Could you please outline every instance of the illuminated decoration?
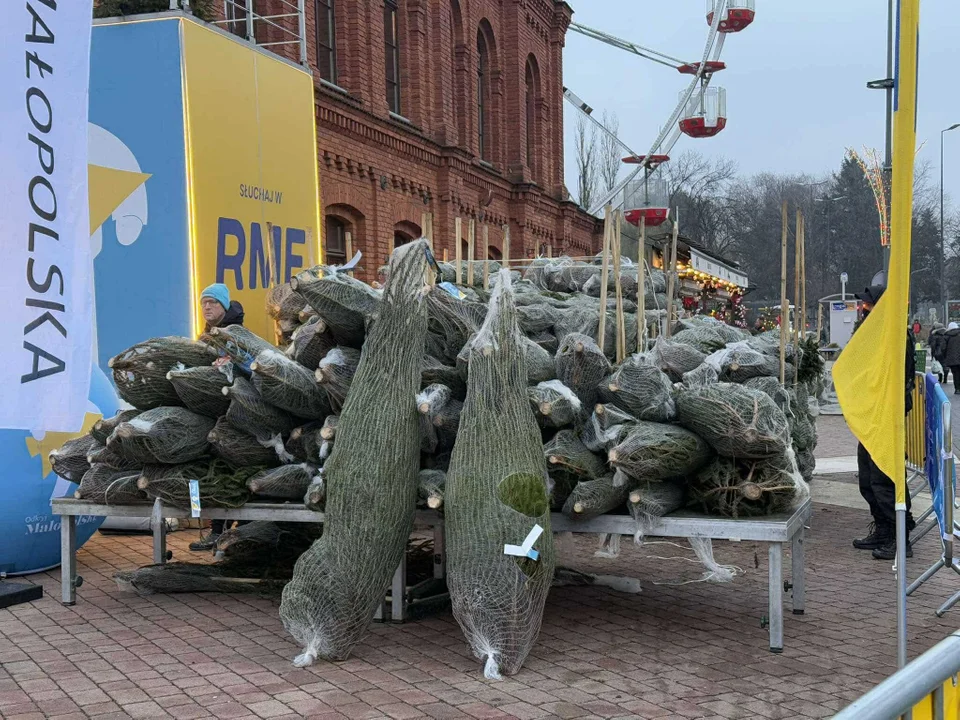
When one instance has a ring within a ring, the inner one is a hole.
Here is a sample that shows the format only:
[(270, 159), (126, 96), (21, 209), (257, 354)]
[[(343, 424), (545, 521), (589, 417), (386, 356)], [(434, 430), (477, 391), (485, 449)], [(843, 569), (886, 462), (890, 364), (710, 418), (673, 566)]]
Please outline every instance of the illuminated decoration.
[[(197, 299), (201, 288), (222, 281), (245, 309), (245, 324), (256, 333), (272, 339), (274, 322), (266, 315), (265, 302), (270, 283), (284, 282), (296, 272), (322, 260), (322, 247), (313, 79), (304, 69), (184, 15), (146, 20), (96, 20), (92, 34), (90, 110), (92, 166), (90, 170), (92, 222), (103, 222), (96, 231), (103, 245), (95, 262), (99, 364), (145, 337), (171, 335), (196, 336), (204, 328)], [(94, 160), (94, 137), (118, 147), (107, 163)], [(146, 215), (147, 193), (150, 207), (149, 224)]]
[(879, 224), (881, 245), (885, 247), (889, 245), (889, 207), (882, 163), (878, 151), (874, 149), (864, 147), (863, 150), (865, 158), (852, 149), (847, 149), (847, 156), (856, 162), (862, 171), (873, 193), (879, 217)]

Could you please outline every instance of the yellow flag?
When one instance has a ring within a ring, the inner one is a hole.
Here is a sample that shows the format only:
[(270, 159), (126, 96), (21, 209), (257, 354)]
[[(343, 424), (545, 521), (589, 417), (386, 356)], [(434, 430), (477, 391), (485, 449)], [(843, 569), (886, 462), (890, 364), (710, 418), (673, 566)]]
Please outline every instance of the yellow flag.
[(916, 109), (919, 0), (899, 0), (897, 22), (897, 69), (895, 75), (891, 207), (891, 251), (887, 288), (881, 300), (847, 345), (833, 369), (834, 382), (844, 416), (851, 430), (868, 451), (876, 464), (896, 484), (896, 501), (899, 506), (905, 502), (905, 351), (909, 296), (914, 159), (916, 142)]

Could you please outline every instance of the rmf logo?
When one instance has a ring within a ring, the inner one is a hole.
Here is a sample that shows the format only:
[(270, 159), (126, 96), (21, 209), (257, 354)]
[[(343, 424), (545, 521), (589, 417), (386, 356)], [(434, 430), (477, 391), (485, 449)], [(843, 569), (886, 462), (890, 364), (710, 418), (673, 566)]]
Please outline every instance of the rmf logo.
[[(232, 218), (220, 217), (218, 221), (217, 242), (217, 282), (224, 283), (228, 273), (233, 273), (233, 286), (238, 290), (250, 289), (267, 288), (270, 271), (270, 257), (265, 246), (260, 223), (251, 222), (248, 235), (241, 221)], [(304, 268), (304, 256), (297, 253), (306, 249), (306, 230), (295, 228), (284, 228), (272, 225), (272, 257), (277, 261), (273, 279), (276, 283), (289, 282), (295, 270)]]

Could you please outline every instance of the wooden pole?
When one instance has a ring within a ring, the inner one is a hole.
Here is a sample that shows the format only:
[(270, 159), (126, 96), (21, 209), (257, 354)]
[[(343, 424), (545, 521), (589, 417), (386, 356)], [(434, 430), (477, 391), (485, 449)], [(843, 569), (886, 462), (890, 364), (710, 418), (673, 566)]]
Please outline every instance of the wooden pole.
[(806, 272), (805, 249), (805, 216), (801, 216), (801, 293), (800, 297), (801, 301), (801, 339), (806, 340)]
[(427, 217), (427, 237), (431, 251), (433, 248), (433, 241), (434, 237), (433, 228), (433, 214), (428, 212)]
[(637, 302), (637, 315), (638, 335), (637, 352), (644, 352), (646, 349), (647, 326), (645, 316), (645, 217), (641, 214), (639, 229), (638, 265)]
[(455, 218), (455, 285), (461, 285), (462, 247), (462, 220), (459, 216)]
[(510, 254), (511, 250), (510, 243), (510, 228), (509, 224), (504, 224), (502, 227), (502, 234), (503, 238), (502, 245), (502, 254), (503, 266), (506, 270), (510, 268)]
[(798, 348), (800, 336), (799, 324), (800, 312), (799, 304), (800, 300), (800, 285), (802, 214), (799, 208), (796, 211), (795, 223), (794, 272), (794, 305), (793, 320), (794, 324), (793, 333), (793, 340), (795, 352)]
[(787, 296), (787, 259), (788, 225), (787, 200), (783, 200), (782, 205), (781, 269), (781, 302), (780, 325), (780, 381), (782, 385), (785, 381), (785, 364), (787, 329), (785, 325), (788, 321), (789, 311)]
[(445, 263), (449, 262), (448, 261), (448, 250), (447, 248), (443, 248), (442, 255), (442, 261)]
[(468, 224), (467, 275), (467, 285), (472, 287), (474, 280), (474, 269), (475, 247), (475, 232), (476, 230), (474, 218), (470, 218)]
[(274, 256), (273, 229), (273, 224), (270, 222), (266, 222), (266, 254), (269, 267), (267, 288), (273, 288), (275, 281), (275, 277), (280, 277)]
[(617, 363), (623, 362), (626, 356), (626, 338), (622, 291), (621, 260), (621, 233), (622, 211), (618, 209), (614, 214), (613, 229), (616, 249), (614, 259), (616, 269), (615, 280), (616, 306), (617, 338)]
[(552, 258), (553, 256), (553, 251), (552, 244), (547, 244), (547, 258)]
[(674, 298), (677, 280), (676, 273), (679, 218), (678, 219), (679, 209), (675, 208), (675, 215), (672, 233), (670, 259), (667, 269), (667, 297), (666, 318), (664, 336), (669, 340), (672, 336), (673, 325), (672, 322), (673, 318)]
[(816, 341), (819, 348), (821, 341), (823, 325), (823, 304), (818, 302), (817, 326), (817, 330)]
[[(345, 231), (345, 253), (347, 261), (351, 260), (353, 256), (353, 248), (352, 235), (351, 231)], [(353, 271), (350, 271), (348, 275), (353, 276)]]
[(309, 226), (304, 233), (306, 233), (307, 257), (308, 268), (312, 268), (316, 265), (315, 258), (315, 250), (313, 240), (313, 229)]
[(600, 310), (597, 343), (603, 353), (605, 351), (604, 343), (605, 333), (606, 307), (608, 290), (609, 266), (610, 240), (610, 225), (611, 207), (609, 204), (605, 207), (604, 214), (604, 227), (602, 257), (601, 284), (600, 293)]
[(482, 230), (483, 250), (482, 248), (483, 258), (483, 290), (489, 290), (489, 272), (490, 268), (489, 263), (489, 224), (484, 224)]

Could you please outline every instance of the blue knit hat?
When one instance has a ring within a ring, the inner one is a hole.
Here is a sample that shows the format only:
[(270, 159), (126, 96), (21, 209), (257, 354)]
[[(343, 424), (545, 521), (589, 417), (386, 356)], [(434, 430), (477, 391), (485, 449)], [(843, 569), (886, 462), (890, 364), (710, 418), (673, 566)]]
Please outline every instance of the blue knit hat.
[(201, 300), (205, 298), (210, 298), (215, 300), (223, 306), (224, 310), (228, 310), (230, 305), (230, 297), (229, 290), (225, 284), (219, 283), (215, 283), (204, 289), (201, 294)]

